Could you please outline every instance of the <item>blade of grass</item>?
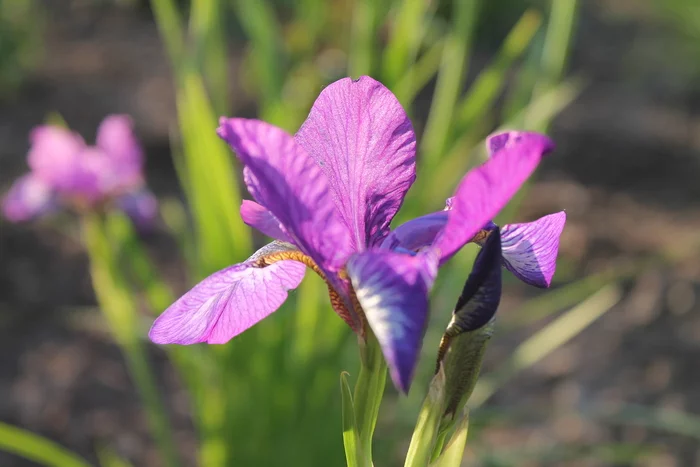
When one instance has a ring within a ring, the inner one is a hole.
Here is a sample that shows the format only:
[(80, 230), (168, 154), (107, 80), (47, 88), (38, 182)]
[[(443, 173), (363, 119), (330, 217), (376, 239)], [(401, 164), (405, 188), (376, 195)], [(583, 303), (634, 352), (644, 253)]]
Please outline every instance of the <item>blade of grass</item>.
[(458, 134), (463, 131), (467, 131), (490, 110), (505, 82), (507, 76), (507, 72), (526, 50), (530, 44), (541, 24), (542, 18), (540, 14), (533, 10), (527, 10), (509, 33), (494, 60), (485, 68), (481, 71), (466, 95), (457, 106), (455, 113), (454, 130)]
[(557, 85), (563, 77), (574, 28), (578, 4), (578, 0), (552, 0), (549, 15), (549, 19), (540, 64), (541, 69), (533, 91), (533, 99), (537, 98), (552, 87)]
[(0, 449), (26, 459), (46, 466), (65, 467), (90, 467), (89, 463), (76, 454), (45, 438), (17, 427), (1, 422), (0, 423)]
[(349, 52), (348, 65), (348, 73), (352, 78), (357, 78), (363, 75), (372, 75), (374, 68), (374, 63), (375, 59), (374, 54), (377, 47), (375, 43), (376, 39), (376, 32), (379, 14), (379, 8), (381, 1), (377, 0), (357, 0), (354, 4), (352, 23), (352, 28), (350, 44), (348, 48)]
[(224, 10), (221, 0), (198, 0), (190, 3), (190, 20), (189, 29), (191, 33), (194, 55), (200, 63), (200, 68), (208, 86), (209, 94), (212, 98), (212, 104), (216, 113), (221, 116), (227, 114), (228, 94), (228, 88), (226, 40), (223, 25), (224, 18), (223, 14)]
[(422, 153), (430, 174), (442, 158), (453, 114), (454, 106), (458, 99), (466, 70), (467, 56), (470, 50), (472, 37), (476, 20), (479, 0), (464, 1), (456, 0), (453, 2), (452, 27), (446, 38), (435, 92), (426, 124), (422, 142)]
[(177, 95), (178, 113), (183, 140), (186, 174), (189, 179), (186, 183), (191, 189), (190, 198), (194, 217), (201, 264), (200, 263), (199, 275), (207, 274), (245, 258), (251, 250), (251, 240), (249, 231), (240, 218), (237, 212), (241, 202), (239, 183), (234, 171), (231, 154), (224, 142), (218, 138), (214, 130), (217, 126), (215, 117), (205, 91), (201, 76), (193, 70), (183, 75), (182, 86)]
[(400, 81), (408, 79), (407, 71), (414, 62), (424, 35), (425, 19), (430, 3), (424, 0), (405, 0), (397, 4), (398, 12), (382, 57), (382, 68), (381, 75), (385, 85), (391, 88)]
[(155, 21), (173, 67), (177, 69), (180, 62), (182, 61), (184, 52), (184, 39), (185, 37), (183, 23), (182, 19), (178, 10), (177, 3), (173, 0), (151, 0), (150, 3), (154, 16)]
[(402, 78), (398, 80), (393, 89), (397, 98), (406, 109), (410, 108), (417, 95), (437, 73), (440, 66), (444, 49), (444, 40), (439, 39), (426, 50), (407, 70)]
[(261, 115), (265, 120), (268, 113), (274, 113), (274, 108), (281, 99), (286, 66), (282, 51), (283, 37), (280, 24), (270, 3), (266, 0), (249, 1), (245, 0), (235, 0), (230, 3), (239, 20), (242, 27), (249, 39), (252, 51), (252, 57), (255, 68), (255, 73), (259, 87), (259, 97), (262, 109)]
[(508, 360), (500, 369), (481, 377), (471, 397), (469, 405), (473, 408), (480, 406), (507, 381), (523, 370), (530, 367), (555, 350), (559, 348), (618, 303), (622, 297), (622, 292), (618, 284), (612, 284), (602, 288), (590, 297), (562, 315), (519, 345)]

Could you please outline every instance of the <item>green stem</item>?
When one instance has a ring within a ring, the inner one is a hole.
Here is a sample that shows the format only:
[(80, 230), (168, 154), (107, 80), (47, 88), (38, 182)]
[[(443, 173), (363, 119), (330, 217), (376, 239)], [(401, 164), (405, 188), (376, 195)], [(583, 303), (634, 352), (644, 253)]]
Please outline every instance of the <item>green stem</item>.
[(89, 214), (83, 217), (83, 232), (90, 261), (90, 268), (93, 285), (100, 307), (114, 337), (125, 357), (129, 372), (144, 403), (148, 418), (157, 444), (164, 459), (165, 465), (173, 467), (180, 465), (177, 455), (168, 418), (158, 392), (156, 383), (153, 377), (154, 373), (148, 362), (147, 352), (139, 337), (138, 320), (135, 303), (132, 298), (125, 279), (120, 272), (116, 255), (112, 248), (105, 231), (104, 220), (97, 215)]
[(372, 466), (372, 440), (386, 381), (387, 366), (378, 343), (374, 335), (370, 332), (367, 336), (366, 341), (360, 341), (361, 361), (361, 367), (355, 387), (353, 401), (354, 401), (355, 419), (359, 432), (360, 447), (366, 461), (365, 465)]

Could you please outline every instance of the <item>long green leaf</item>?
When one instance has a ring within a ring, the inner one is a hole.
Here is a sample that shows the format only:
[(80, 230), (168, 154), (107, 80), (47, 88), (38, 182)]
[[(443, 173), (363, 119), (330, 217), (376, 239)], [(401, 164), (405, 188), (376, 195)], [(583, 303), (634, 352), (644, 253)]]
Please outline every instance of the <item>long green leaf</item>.
[(405, 0), (397, 4), (398, 10), (382, 60), (382, 71), (381, 75), (385, 85), (392, 87), (401, 79), (405, 80), (407, 70), (415, 60), (426, 28), (426, 16), (430, 3), (424, 0)]
[(466, 95), (457, 106), (455, 113), (454, 131), (459, 132), (469, 130), (479, 119), (483, 119), (495, 101), (508, 75), (507, 71), (519, 57), (520, 58), (530, 44), (541, 23), (541, 15), (532, 9), (525, 12), (510, 32), (492, 63), (481, 71)]
[(475, 0), (462, 1), (454, 0), (453, 5), (453, 22), (452, 27), (446, 39), (443, 55), (435, 91), (423, 137), (422, 148), (423, 157), (429, 169), (435, 167), (441, 159), (446, 144), (451, 121), (453, 117), (454, 106), (458, 99), (466, 69), (467, 55), (470, 49), (472, 37), (476, 20), (479, 1)]
[(80, 457), (57, 444), (52, 441), (30, 432), (14, 426), (0, 422), (0, 449), (32, 461), (46, 466), (63, 467), (88, 467), (91, 465)]

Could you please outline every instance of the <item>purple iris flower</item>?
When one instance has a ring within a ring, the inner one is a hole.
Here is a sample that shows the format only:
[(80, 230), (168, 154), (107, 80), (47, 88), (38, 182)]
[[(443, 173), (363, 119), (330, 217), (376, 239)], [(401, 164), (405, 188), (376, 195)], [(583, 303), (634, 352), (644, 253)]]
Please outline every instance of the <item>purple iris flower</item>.
[[(510, 133), (486, 163), (468, 173), (459, 185), (449, 210), (414, 220), (391, 232), (389, 227), (415, 177), (415, 136), (411, 123), (396, 97), (383, 85), (367, 76), (356, 80), (342, 79), (328, 86), (318, 97), (307, 119), (295, 136), (262, 121), (222, 117), (217, 132), (232, 148), (244, 166), (244, 180), (255, 201), (243, 201), (240, 216), (248, 224), (276, 240), (243, 262), (212, 274), (180, 298), (156, 320), (149, 334), (153, 342), (163, 344), (224, 343), (272, 313), (285, 301), (289, 290), (299, 285), (308, 266), (327, 282), (333, 308), (361, 338), (371, 330), (380, 344), (395, 385), (405, 393), (410, 385), (428, 319), (428, 295), (439, 267), (468, 242), (489, 235), (485, 228), (534, 170), (544, 154), (554, 147), (547, 137), (532, 133)], [(547, 268), (556, 256), (557, 241), (546, 246), (514, 248), (511, 264), (527, 264), (532, 271), (540, 264)], [(517, 230), (522, 239), (514, 243), (536, 244), (541, 231)], [(520, 250), (533, 257), (529, 261), (514, 260)], [(550, 271), (540, 271), (542, 276), (551, 277)]]
[(5, 217), (13, 222), (27, 221), (62, 207), (70, 208), (80, 212), (97, 209), (111, 202), (128, 214), (138, 227), (147, 228), (156, 216), (158, 203), (152, 193), (146, 189), (143, 174), (143, 157), (142, 150), (133, 132), (131, 120), (127, 115), (110, 115), (105, 118), (98, 129), (95, 146), (88, 146), (79, 134), (58, 126), (45, 125), (34, 128), (30, 135), (31, 148), (28, 155), (29, 173), (19, 178), (10, 189), (3, 201), (2, 207)]

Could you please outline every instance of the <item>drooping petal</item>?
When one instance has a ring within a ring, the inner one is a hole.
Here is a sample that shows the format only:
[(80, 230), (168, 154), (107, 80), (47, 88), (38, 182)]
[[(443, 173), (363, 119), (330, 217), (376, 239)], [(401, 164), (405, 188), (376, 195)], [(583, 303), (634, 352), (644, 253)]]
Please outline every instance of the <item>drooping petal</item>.
[(501, 237), (504, 266), (521, 280), (533, 286), (544, 288), (549, 287), (556, 268), (556, 261), (559, 245), (559, 240), (566, 221), (566, 215), (564, 211), (548, 215), (530, 223), (510, 224), (504, 226), (501, 231)]
[(435, 277), (437, 266), (437, 257), (430, 254), (419, 254), (415, 256), (384, 250), (373, 249), (353, 256), (348, 264), (347, 270), (358, 300), (364, 311), (368, 323), (378, 340), (388, 365), (392, 379), (397, 387), (404, 392), (408, 392), (420, 351), (428, 317), (428, 294)]
[(133, 124), (131, 118), (127, 115), (110, 115), (103, 120), (97, 132), (96, 145), (101, 149), (115, 162), (114, 167), (115, 175), (120, 178), (119, 186), (134, 186), (142, 182), (142, 175), (143, 155), (141, 147), (133, 131)]
[(255, 228), (264, 234), (275, 239), (291, 243), (293, 240), (289, 237), (287, 233), (283, 231), (280, 222), (267, 209), (255, 202), (247, 200), (243, 200), (240, 210), (240, 214), (243, 221), (248, 225)]
[(382, 248), (394, 249), (398, 247), (413, 251), (417, 251), (422, 248), (431, 245), (447, 223), (448, 211), (439, 211), (415, 218), (399, 226), (391, 232), (381, 243)]
[[(149, 333), (150, 340), (158, 344), (180, 344), (184, 345), (205, 342), (212, 344), (225, 343), (278, 309), (287, 298), (289, 290), (296, 288), (304, 277), (305, 266), (299, 262), (284, 260), (262, 268), (256, 267), (256, 254), (246, 262), (234, 265), (215, 273), (203, 280), (169, 307), (155, 321)], [(265, 248), (270, 250), (274, 243)]]
[(136, 227), (142, 230), (147, 230), (152, 227), (158, 214), (158, 202), (156, 198), (150, 190), (143, 188), (140, 190), (128, 193), (117, 198), (116, 202), (118, 206), (132, 221)]
[(58, 189), (65, 188), (73, 183), (73, 174), (81, 153), (86, 146), (81, 136), (66, 129), (57, 126), (43, 125), (33, 129), (30, 135), (31, 148), (28, 154), (28, 163), (33, 173), (50, 186)]
[(553, 142), (545, 136), (534, 133), (519, 133), (517, 137), (510, 140), (498, 152), (497, 157), (493, 157), (481, 166), (472, 170), (462, 179), (454, 197), (445, 228), (436, 240), (435, 247), (439, 249), (441, 256), (441, 263), (446, 261), (466, 243), (488, 222), (493, 219), (535, 169), (544, 155), (553, 149)]
[(32, 174), (27, 174), (16, 180), (3, 200), (2, 205), (3, 215), (12, 222), (21, 222), (33, 219), (53, 209), (56, 205), (54, 193), (46, 183)]
[(402, 204), (405, 194), (415, 179), (415, 136), (412, 125), (403, 108), (394, 95), (380, 83), (369, 77), (364, 76), (356, 80), (346, 78), (335, 82), (324, 89), (315, 102), (306, 121), (295, 136), (296, 140), (314, 159), (321, 167), (330, 183), (336, 205), (351, 232), (355, 251), (361, 251), (367, 246), (377, 245), (388, 232), (390, 222)]
[(235, 118), (229, 119), (222, 118), (217, 133), (231, 146), (245, 166), (244, 177), (249, 190), (255, 199), (279, 220), (296, 246), (310, 257), (323, 269), (335, 271), (341, 268), (351, 252), (350, 233), (340, 218), (333, 202), (327, 180), (320, 168), (306, 152), (290, 135), (278, 128), (261, 121)]
[(501, 260), (501, 243), (502, 237), (498, 234), (499, 230), (496, 226), (494, 231), (485, 242), (483, 247), (479, 252), (475, 260), (473, 268), (466, 282), (453, 312), (454, 318), (452, 325), (462, 332), (467, 332), (476, 330), (487, 324), (494, 316), (500, 302), (502, 285)]

